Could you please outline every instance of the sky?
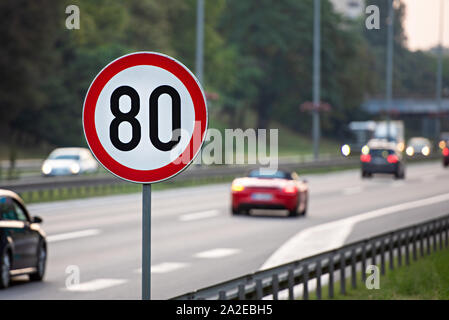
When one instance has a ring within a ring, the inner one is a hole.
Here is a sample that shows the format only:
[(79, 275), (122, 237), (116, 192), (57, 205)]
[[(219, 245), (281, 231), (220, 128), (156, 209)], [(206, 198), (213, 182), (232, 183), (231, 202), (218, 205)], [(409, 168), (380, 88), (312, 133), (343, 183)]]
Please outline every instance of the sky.
[[(405, 30), (408, 40), (408, 47), (412, 50), (425, 50), (438, 45), (439, 37), (440, 5), (441, 0), (401, 0), (406, 5)], [(444, 36), (443, 40), (443, 44), (445, 47), (449, 47), (449, 20), (449, 0), (442, 0), (444, 3), (444, 20), (445, 20), (443, 32)]]

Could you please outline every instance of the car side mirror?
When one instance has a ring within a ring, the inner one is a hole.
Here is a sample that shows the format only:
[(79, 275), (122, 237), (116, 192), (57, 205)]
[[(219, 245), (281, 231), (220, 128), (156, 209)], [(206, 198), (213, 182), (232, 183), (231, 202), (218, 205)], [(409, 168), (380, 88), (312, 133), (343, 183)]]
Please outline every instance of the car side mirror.
[(38, 216), (34, 216), (32, 220), (32, 223), (42, 223), (43, 221), (43, 219), (42, 218)]

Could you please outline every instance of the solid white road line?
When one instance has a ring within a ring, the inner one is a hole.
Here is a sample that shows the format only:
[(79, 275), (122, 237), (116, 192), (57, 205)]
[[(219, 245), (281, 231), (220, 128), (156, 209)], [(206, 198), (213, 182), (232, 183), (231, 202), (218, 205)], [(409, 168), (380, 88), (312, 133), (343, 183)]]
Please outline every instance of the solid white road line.
[(219, 215), (219, 211), (217, 210), (207, 210), (209, 211), (204, 211), (200, 212), (185, 214), (180, 216), (179, 219), (179, 220), (184, 222), (189, 221), (197, 220), (202, 219), (214, 217)]
[(97, 279), (95, 280), (94, 280), (82, 283), (71, 285), (66, 288), (62, 289), (62, 290), (66, 291), (75, 292), (91, 292), (100, 290), (108, 288), (126, 283), (128, 281), (124, 279)]
[[(189, 266), (189, 264), (187, 263), (173, 262), (166, 262), (155, 265), (151, 265), (151, 273), (162, 274), (162, 273), (166, 273), (181, 269)], [(140, 269), (135, 270), (136, 273), (142, 273), (142, 268), (138, 268)]]
[(399, 212), (422, 207), (442, 202), (449, 201), (449, 194), (443, 194), (441, 195), (404, 203), (356, 215), (346, 218), (318, 225), (301, 231), (291, 238), (270, 256), (268, 260), (262, 265), (261, 269), (266, 269), (292, 261), (301, 259), (322, 252), (338, 248), (342, 246), (356, 224), (363, 221)]
[(240, 249), (226, 248), (218, 248), (210, 250), (201, 252), (200, 252), (194, 255), (194, 257), (198, 258), (213, 259), (217, 258), (221, 258), (239, 253), (241, 251)]
[(102, 231), (98, 229), (87, 229), (85, 230), (84, 230), (73, 232), (59, 234), (47, 236), (47, 242), (55, 242), (73, 239), (87, 237), (97, 235)]

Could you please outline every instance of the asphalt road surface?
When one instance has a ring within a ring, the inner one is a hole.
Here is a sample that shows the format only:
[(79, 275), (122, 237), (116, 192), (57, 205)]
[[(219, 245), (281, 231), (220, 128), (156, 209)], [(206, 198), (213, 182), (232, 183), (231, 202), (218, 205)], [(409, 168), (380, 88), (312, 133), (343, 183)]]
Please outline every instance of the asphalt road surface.
[[(443, 169), (440, 162), (408, 165), (406, 180), (395, 180), (388, 176), (380, 176), (367, 180), (361, 180), (359, 170), (306, 176), (310, 185), (309, 211), (305, 218), (287, 218), (284, 212), (254, 212), (252, 216), (234, 217), (230, 215), (230, 184), (214, 185), (154, 192), (152, 215), (152, 298), (165, 299), (264, 268), (296, 259), (343, 244), (449, 213), (449, 170)], [(44, 220), (43, 226), (48, 235), (49, 245), (49, 257), (45, 281), (41, 283), (29, 283), (25, 277), (17, 278), (9, 289), (0, 291), (0, 299), (141, 299), (141, 194), (134, 194), (29, 205), (30, 214), (41, 216)], [(78, 273), (80, 282), (73, 284)]]

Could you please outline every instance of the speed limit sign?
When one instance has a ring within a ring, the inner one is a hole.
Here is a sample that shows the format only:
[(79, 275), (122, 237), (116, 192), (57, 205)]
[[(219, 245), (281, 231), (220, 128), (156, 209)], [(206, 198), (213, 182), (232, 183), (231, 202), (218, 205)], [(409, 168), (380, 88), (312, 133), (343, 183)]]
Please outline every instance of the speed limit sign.
[(179, 173), (191, 163), (200, 149), (206, 135), (207, 123), (207, 111), (205, 95), (199, 83), (193, 75), (184, 65), (172, 58), (162, 54), (150, 52), (138, 52), (118, 58), (107, 65), (94, 79), (87, 92), (83, 109), (83, 125), (85, 137), (94, 156), (105, 168), (115, 175), (128, 181), (143, 184), (142, 213), (142, 299), (150, 299), (151, 255), (151, 183), (162, 181), (170, 178)]
[(146, 52), (138, 52), (121, 57), (111, 62), (96, 76), (87, 93), (83, 111), (83, 124), (85, 136), (89, 146), (96, 159), (108, 170), (115, 175), (128, 181), (147, 184), (162, 181), (174, 176), (187, 167), (198, 153), (205, 137), (207, 125), (207, 112), (205, 96), (197, 80), (184, 65), (172, 58), (158, 53)]

